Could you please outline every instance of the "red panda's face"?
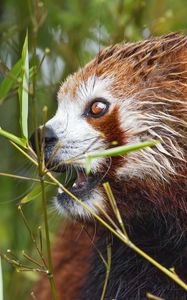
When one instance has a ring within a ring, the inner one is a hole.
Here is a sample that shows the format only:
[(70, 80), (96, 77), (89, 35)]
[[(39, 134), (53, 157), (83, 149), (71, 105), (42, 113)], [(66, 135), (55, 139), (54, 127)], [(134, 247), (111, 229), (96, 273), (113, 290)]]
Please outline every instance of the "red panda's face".
[[(116, 171), (114, 167), (111, 159), (99, 158), (91, 160), (91, 173), (87, 176), (85, 172), (85, 157), (91, 153), (99, 151), (112, 147), (114, 142), (118, 145), (124, 144), (126, 140), (126, 135), (123, 131), (122, 125), (120, 119), (120, 104), (112, 95), (109, 89), (113, 79), (111, 78), (99, 78), (95, 76), (91, 76), (85, 82), (84, 80), (78, 84), (74, 84), (75, 77), (70, 77), (65, 85), (73, 84), (70, 89), (66, 90), (63, 84), (58, 94), (58, 108), (54, 117), (46, 123), (47, 132), (53, 132), (54, 137), (51, 142), (45, 142), (45, 153), (46, 161), (50, 161), (51, 167), (58, 166), (58, 170), (66, 170), (67, 174), (67, 182), (72, 175), (73, 171), (77, 173), (77, 178), (70, 191), (81, 200), (85, 201), (96, 213), (97, 209), (94, 205), (96, 201), (104, 208), (104, 198), (102, 184), (108, 178), (115, 175)], [(56, 200), (56, 206), (60, 212), (73, 216), (79, 216), (83, 217), (87, 215), (86, 211), (65, 193), (59, 188)]]
[[(85, 156), (90, 153), (99, 152), (113, 146), (114, 141), (118, 145), (130, 144), (151, 139), (151, 134), (145, 133), (145, 125), (143, 125), (140, 112), (136, 111), (136, 100), (132, 98), (125, 99), (125, 101), (112, 94), (110, 88), (115, 79), (113, 78), (100, 78), (96, 76), (91, 76), (85, 81), (83, 80), (75, 85), (74, 80), (77, 79), (71, 76), (65, 84), (71, 85), (68, 91), (62, 86), (58, 94), (58, 108), (54, 117), (46, 123), (46, 127), (51, 129), (55, 137), (55, 141), (53, 140), (45, 143), (45, 152), (46, 160), (51, 162), (52, 167), (60, 165), (59, 171), (66, 171), (67, 182), (72, 175), (74, 169), (77, 174), (77, 178), (70, 191), (81, 200), (88, 204), (91, 209), (98, 213), (95, 203), (97, 202), (104, 209), (107, 200), (101, 183), (108, 181), (125, 181), (132, 180), (136, 177), (143, 178), (151, 173), (156, 177), (156, 172), (152, 170), (153, 163), (149, 161), (152, 157), (150, 151), (147, 161), (144, 157), (143, 151), (138, 153), (132, 153), (124, 157), (106, 158), (102, 157), (91, 160), (91, 173), (87, 177), (85, 171)], [(75, 217), (85, 217), (89, 214), (69, 196), (59, 188), (55, 203), (57, 209), (64, 214)]]
[[(98, 202), (101, 207), (105, 208), (105, 197), (102, 185), (103, 182), (113, 180), (119, 181), (121, 177), (132, 177), (132, 168), (127, 168), (124, 173), (124, 168), (126, 157), (112, 158), (114, 159), (101, 157), (91, 160), (91, 173), (87, 177), (85, 173), (85, 156), (94, 152), (99, 152), (110, 147), (139, 142), (140, 138), (131, 135), (131, 130), (134, 130), (138, 125), (134, 117), (132, 109), (132, 104), (133, 100), (129, 98), (123, 104), (123, 100), (112, 94), (111, 87), (115, 79), (111, 76), (105, 77), (95, 75), (90, 75), (87, 79), (83, 79), (85, 75), (82, 75), (82, 80), (77, 79), (76, 74), (68, 78), (66, 82), (62, 85), (58, 94), (58, 108), (54, 117), (46, 123), (47, 130), (53, 131), (56, 138), (55, 142), (51, 143), (45, 143), (45, 154), (46, 160), (50, 162), (52, 166), (61, 164), (66, 167), (67, 176), (67, 180), (72, 176), (73, 168), (77, 174), (77, 178), (73, 186), (70, 191), (77, 196), (80, 200), (84, 201), (96, 212), (95, 202)], [(86, 216), (87, 212), (64, 192), (60, 188), (56, 200), (56, 207), (64, 214)], [(135, 167), (134, 174), (138, 171)]]
[[(176, 56), (174, 53), (173, 59), (168, 58), (168, 51), (164, 59), (162, 43), (168, 43), (166, 48), (171, 47), (171, 54), (176, 49), (172, 46), (175, 41), (163, 40), (156, 40), (118, 46), (103, 50), (100, 55), (83, 69), (68, 78), (61, 87), (58, 94), (58, 108), (54, 117), (47, 122), (46, 126), (49, 136), (45, 138), (45, 157), (52, 167), (59, 166), (58, 171), (66, 171), (68, 181), (74, 170), (77, 174), (77, 178), (70, 191), (97, 213), (96, 202), (105, 209), (107, 200), (101, 184), (105, 181), (120, 182), (122, 187), (129, 182), (141, 182), (152, 180), (159, 182), (169, 182), (171, 176), (176, 176), (176, 165), (179, 171), (184, 167), (181, 163), (184, 159), (184, 154), (177, 140), (186, 135), (184, 123), (180, 116), (184, 111), (186, 104), (184, 97), (184, 87), (179, 85), (179, 80), (174, 77), (173, 68), (176, 67), (176, 77), (180, 73), (185, 74), (183, 70), (184, 66), (176, 65), (175, 60)], [(91, 173), (87, 177), (85, 173), (85, 158), (88, 153), (99, 152), (115, 145), (125, 145), (155, 139), (161, 140), (154, 148), (146, 148), (140, 151), (130, 153), (126, 156), (111, 158), (98, 157), (91, 161)], [(58, 210), (64, 214), (75, 217), (85, 217), (89, 214), (69, 196), (59, 188), (55, 204)]]

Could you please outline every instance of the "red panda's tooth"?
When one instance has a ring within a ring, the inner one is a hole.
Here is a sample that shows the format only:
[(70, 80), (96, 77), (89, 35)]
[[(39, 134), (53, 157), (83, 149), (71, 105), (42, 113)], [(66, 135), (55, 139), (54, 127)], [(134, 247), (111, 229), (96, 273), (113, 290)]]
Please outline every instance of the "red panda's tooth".
[(58, 191), (59, 194), (65, 193), (64, 192), (59, 186)]

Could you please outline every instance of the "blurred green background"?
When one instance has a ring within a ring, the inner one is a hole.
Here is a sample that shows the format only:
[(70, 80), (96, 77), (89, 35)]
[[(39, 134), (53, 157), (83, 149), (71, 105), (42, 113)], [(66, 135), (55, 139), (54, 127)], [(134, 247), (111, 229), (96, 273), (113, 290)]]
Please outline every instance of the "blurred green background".
[[(165, 34), (174, 31), (187, 30), (187, 0), (59, 0), (47, 1), (31, 0), (0, 0), (0, 82), (4, 77), (5, 64), (10, 69), (20, 56), (27, 28), (29, 33), (29, 39), (30, 59), (32, 55), (33, 30), (36, 34), (37, 64), (39, 65), (46, 48), (51, 49), (41, 66), (37, 78), (37, 89), (38, 123), (42, 123), (42, 107), (47, 104), (50, 118), (56, 110), (56, 94), (60, 83), (68, 74), (73, 72), (83, 65), (99, 51), (99, 49), (107, 45), (122, 41), (134, 41), (147, 38), (153, 35)], [(7, 249), (11, 249), (15, 255), (21, 257), (21, 252), (24, 248), (30, 255), (33, 251), (31, 240), (18, 211), (17, 204), (22, 197), (32, 189), (32, 183), (0, 176), (0, 249), (4, 254)], [(26, 273), (18, 273), (7, 262), (3, 262), (4, 291), (5, 299), (18, 300), (26, 299), (26, 295), (31, 289), (36, 276)], [(36, 172), (32, 165), (23, 156), (19, 154), (5, 138), (0, 137), (0, 172), (4, 172), (24, 176), (33, 176)], [(19, 135), (19, 109), (17, 97), (12, 90), (7, 99), (0, 99), (0, 127)], [(41, 201), (38, 199), (24, 206), (24, 211), (34, 232), (38, 226), (43, 224), (42, 218)], [(51, 201), (53, 193), (48, 194), (49, 202), (49, 210), (50, 232), (52, 239), (61, 219), (53, 212)], [(31, 134), (33, 129), (32, 122), (32, 113), (30, 108), (29, 115), (29, 129)]]

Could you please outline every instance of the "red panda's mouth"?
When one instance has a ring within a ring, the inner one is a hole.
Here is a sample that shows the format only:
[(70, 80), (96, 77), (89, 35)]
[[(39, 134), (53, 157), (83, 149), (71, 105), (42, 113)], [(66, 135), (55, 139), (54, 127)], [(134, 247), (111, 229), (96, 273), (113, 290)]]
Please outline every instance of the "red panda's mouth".
[[(72, 186), (69, 186), (69, 183), (67, 187), (70, 192), (73, 193), (89, 192), (92, 188), (96, 186), (98, 182), (98, 180), (96, 180), (96, 176), (95, 176), (92, 174), (91, 174), (88, 176), (87, 177), (84, 173), (80, 172), (77, 176), (77, 177), (74, 182)], [(62, 194), (62, 190), (60, 189), (59, 190)]]
[[(62, 183), (70, 192), (81, 200), (83, 201), (86, 200), (86, 196), (90, 194), (92, 190), (96, 188), (97, 185), (101, 182), (101, 178), (102, 177), (97, 174), (93, 174), (91, 173), (87, 176), (85, 170), (81, 168), (82, 169), (72, 166), (63, 166), (63, 167), (59, 169), (59, 168), (54, 171), (58, 173), (59, 174), (61, 174), (59, 178), (60, 183)], [(71, 196), (64, 192), (62, 188), (58, 188), (57, 201), (58, 199), (59, 204), (63, 206), (65, 202), (72, 200)]]

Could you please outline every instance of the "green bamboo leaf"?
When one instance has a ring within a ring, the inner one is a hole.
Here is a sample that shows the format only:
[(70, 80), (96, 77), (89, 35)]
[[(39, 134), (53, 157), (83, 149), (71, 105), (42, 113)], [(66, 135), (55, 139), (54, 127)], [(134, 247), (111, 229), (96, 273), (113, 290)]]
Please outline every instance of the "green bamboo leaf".
[(0, 135), (4, 136), (5, 137), (15, 143), (21, 146), (22, 147), (27, 149), (27, 143), (26, 139), (18, 137), (15, 135), (4, 130), (0, 127)]
[[(41, 184), (40, 183), (38, 184), (25, 196), (21, 199), (20, 203), (23, 204), (27, 203), (33, 200), (38, 197), (41, 193), (42, 192), (41, 188)], [(50, 184), (46, 184), (45, 189), (46, 190), (47, 190), (51, 187)]]
[(25, 39), (23, 47), (21, 60), (22, 64), (22, 74), (21, 79), (22, 77), (22, 83), (20, 86), (19, 91), (20, 111), (20, 123), (22, 134), (22, 136), (26, 139), (28, 139), (28, 127), (27, 123), (28, 117), (28, 100), (29, 80), (29, 66), (28, 47), (28, 34), (27, 32)]
[(130, 152), (135, 151), (142, 149), (146, 147), (154, 146), (158, 141), (151, 141), (147, 142), (144, 142), (135, 144), (127, 145), (120, 146), (112, 148), (96, 153), (94, 153), (90, 155), (87, 156), (92, 159), (92, 158), (101, 157), (109, 157), (122, 155)]
[(122, 155), (145, 148), (146, 147), (150, 147), (155, 145), (158, 141), (154, 141), (156, 140), (153, 141), (145, 142), (135, 144), (127, 145), (120, 146), (112, 148), (99, 152), (94, 153), (87, 156), (86, 159), (86, 164), (85, 169), (86, 167), (86, 173), (89, 174), (91, 166), (90, 165), (91, 160), (98, 157), (109, 157)]
[(0, 257), (0, 300), (3, 300), (3, 280), (2, 269), (1, 256)]
[(15, 83), (17, 82), (17, 79), (20, 73), (21, 73), (22, 63), (21, 59), (19, 60), (18, 60), (16, 64), (15, 64), (11, 70), (7, 75), (3, 81), (0, 86), (0, 102), (2, 105), (2, 103)]

